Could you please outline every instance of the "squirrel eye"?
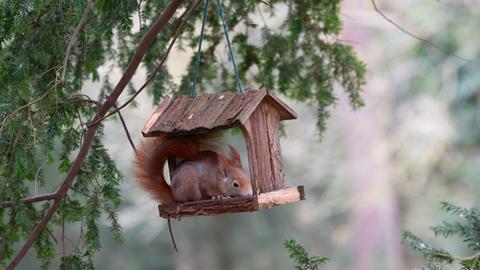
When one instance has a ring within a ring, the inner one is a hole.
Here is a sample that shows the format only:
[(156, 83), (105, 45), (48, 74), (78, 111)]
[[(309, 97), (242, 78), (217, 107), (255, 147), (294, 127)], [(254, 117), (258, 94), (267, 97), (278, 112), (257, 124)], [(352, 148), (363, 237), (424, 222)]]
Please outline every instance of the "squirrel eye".
[(239, 187), (239, 183), (238, 182), (234, 182), (233, 185), (235, 187)]

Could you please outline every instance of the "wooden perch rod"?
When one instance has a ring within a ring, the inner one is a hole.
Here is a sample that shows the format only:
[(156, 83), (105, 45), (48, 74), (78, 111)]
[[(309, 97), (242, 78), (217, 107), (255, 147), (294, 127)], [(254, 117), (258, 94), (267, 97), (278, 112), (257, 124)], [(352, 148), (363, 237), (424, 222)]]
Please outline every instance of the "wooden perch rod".
[(304, 189), (303, 185), (296, 187), (291, 187), (260, 194), (256, 196), (252, 196), (222, 199), (216, 200), (209, 200), (193, 201), (168, 205), (159, 205), (159, 212), (161, 217), (166, 218), (177, 218), (193, 216), (212, 216), (227, 213), (251, 212), (266, 208), (270, 208), (276, 205), (280, 205), (287, 204), (302, 200), (305, 200)]

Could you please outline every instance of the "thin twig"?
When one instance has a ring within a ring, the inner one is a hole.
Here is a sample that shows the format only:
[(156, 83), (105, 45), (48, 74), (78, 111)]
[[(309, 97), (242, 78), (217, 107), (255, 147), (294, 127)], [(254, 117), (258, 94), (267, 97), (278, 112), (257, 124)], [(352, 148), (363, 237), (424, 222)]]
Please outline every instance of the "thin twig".
[(46, 228), (47, 231), (50, 236), (56, 245), (58, 244), (58, 240), (57, 239), (53, 233), (50, 229)]
[(46, 163), (44, 163), (40, 166), (39, 166), (35, 175), (34, 184), (34, 196), (37, 196), (37, 184), (39, 175)]
[[(27, 197), (23, 199), (19, 200), (23, 203), (32, 203), (55, 199), (57, 193), (55, 192), (51, 193), (45, 194), (35, 196)], [(13, 206), (14, 202), (12, 201), (7, 201), (2, 203), (2, 207), (4, 208)]]
[(61, 233), (62, 241), (62, 257), (65, 257), (65, 228), (65, 217), (66, 216), (62, 215), (62, 229)]
[(403, 32), (408, 35), (437, 49), (441, 51), (447, 55), (451, 55), (461, 60), (466, 62), (470, 62), (471, 60), (463, 57), (453, 52), (451, 52), (435, 43), (427, 39), (421, 37), (407, 30), (384, 14), (377, 6), (375, 0), (371, 0), (371, 2), (373, 6), (375, 11), (379, 14), (387, 21)]
[(83, 223), (81, 223), (80, 226), (80, 234), (78, 239), (75, 245), (74, 250), (79, 251), (80, 245), (81, 241), (82, 243), (84, 233), (83, 228)]
[[(97, 131), (97, 125), (93, 125), (88, 128), (84, 136), (84, 139), (76, 158), (63, 182), (58, 190), (54, 201), (39, 223), (35, 227), (27, 241), (23, 245), (19, 252), (4, 270), (11, 270), (15, 269), (53, 217), (60, 206), (61, 202), (65, 197), (68, 191), (72, 186), (85, 160)], [(152, 25), (143, 37), (138, 46), (125, 72), (107, 99), (98, 109), (93, 119), (99, 119), (105, 115), (108, 111), (117, 101), (119, 97), (133, 76), (145, 54), (155, 39), (157, 35), (165, 26), (173, 16), (175, 12), (183, 2), (183, 0), (172, 0), (163, 12)]]
[(451, 258), (452, 260), (461, 261), (466, 261), (474, 259), (480, 258), (480, 252), (478, 252), (472, 255), (467, 257), (463, 257), (447, 254), (439, 252), (432, 251), (427, 253), (435, 256), (439, 256)]
[(139, 30), (143, 29), (142, 28), (142, 9), (141, 11), (142, 0), (139, 0), (138, 6), (138, 10), (139, 26)]
[(127, 126), (123, 117), (120, 111), (116, 105), (114, 107), (117, 112), (123, 127), (125, 131), (127, 137), (131, 146), (134, 151), (135, 153), (136, 151), (136, 149), (135, 144), (134, 144)]
[[(134, 151), (135, 152), (136, 152), (136, 148), (134, 144), (127, 126), (125, 121), (122, 115), (118, 109), (117, 105), (113, 105), (113, 107), (116, 111), (118, 114), (123, 127), (125, 131), (127, 137)], [(100, 103), (99, 102), (92, 100), (89, 96), (85, 95), (77, 95), (70, 99), (76, 102), (83, 102), (90, 103), (98, 105)], [(85, 128), (85, 125), (80, 116), (78, 109), (77, 110), (77, 117), (78, 117), (82, 127)], [(86, 98), (82, 98), (82, 96), (84, 97)]]
[(76, 108), (77, 117), (80, 123), (80, 126), (83, 128), (81, 129), (85, 129), (86, 128), (80, 114), (80, 110), (79, 112), (78, 108)]
[(76, 41), (77, 41), (79, 33), (87, 21), (87, 16), (93, 6), (94, 0), (89, 0), (86, 7), (83, 12), (82, 16), (78, 24), (75, 28), (70, 37), (69, 40), (65, 53), (65, 55), (63, 63), (63, 68), (61, 77), (61, 81), (64, 82), (65, 80), (66, 72), (68, 64), (68, 59), (70, 55), (71, 51), (72, 48)]
[(261, 6), (257, 6), (257, 10), (264, 25), (267, 30), (271, 30), (270, 29), (268, 25), (264, 15), (260, 7)]
[(177, 253), (178, 253), (178, 249), (176, 243), (173, 233), (172, 227), (171, 224), (171, 220), (169, 217), (167, 220), (168, 228), (171, 239), (172, 244), (174, 249), (176, 252)]
[(36, 150), (36, 134), (35, 127), (33, 123), (32, 114), (30, 109), (29, 108), (28, 113), (29, 121), (31, 126), (33, 141), (32, 139), (33, 145), (33, 146)]
[(60, 66), (54, 66), (50, 68), (34, 78), (33, 78), (31, 82), (32, 82), (32, 83), (37, 81), (50, 72), (56, 68)]
[(259, 0), (260, 2), (268, 6), (273, 7), (271, 6), (273, 5), (266, 0)]
[(49, 86), (52, 83), (54, 83), (51, 87), (46, 90), (41, 96), (35, 99), (30, 101), (26, 104), (21, 106), (13, 111), (13, 112), (9, 114), (5, 117), (0, 125), (0, 136), (2, 131), (4, 126), (8, 120), (10, 118), (14, 115), (25, 109), (38, 102), (45, 98), (50, 92), (53, 88), (54, 89), (56, 90), (56, 86), (60, 83), (59, 82), (58, 80), (55, 80), (48, 83)]
[[(94, 122), (86, 124), (89, 125), (95, 125), (114, 114), (126, 107), (129, 104), (140, 94), (153, 79), (154, 77), (164, 65), (171, 50), (181, 32), (183, 26), (190, 16), (191, 14), (202, 1), (203, 0), (197, 0), (192, 6), (192, 7), (188, 9), (180, 16), (179, 21), (175, 30), (175, 33), (165, 53), (160, 61), (157, 65), (152, 73), (142, 86), (123, 104), (113, 111), (109, 113), (105, 116), (99, 119)], [(186, 16), (185, 20), (182, 18)]]
[(45, 91), (43, 95), (33, 100), (22, 106), (21, 106), (5, 117), (2, 122), (0, 126), (0, 131), (1, 131), (8, 120), (9, 118), (28, 107), (40, 101), (47, 96), (52, 89), (56, 86), (57, 82), (55, 82), (54, 86), (51, 87), (46, 91)]

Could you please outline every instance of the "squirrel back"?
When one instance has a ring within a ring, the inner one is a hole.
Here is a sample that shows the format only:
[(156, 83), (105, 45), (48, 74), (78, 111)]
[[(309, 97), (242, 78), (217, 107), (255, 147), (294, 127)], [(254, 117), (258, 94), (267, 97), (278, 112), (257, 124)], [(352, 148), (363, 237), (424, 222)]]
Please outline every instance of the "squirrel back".
[(189, 201), (205, 199), (216, 199), (229, 197), (246, 196), (252, 195), (252, 187), (250, 178), (247, 173), (243, 170), (239, 155), (234, 148), (230, 145), (230, 160), (223, 152), (201, 151), (195, 160), (183, 162), (175, 169), (171, 182), (175, 201)]

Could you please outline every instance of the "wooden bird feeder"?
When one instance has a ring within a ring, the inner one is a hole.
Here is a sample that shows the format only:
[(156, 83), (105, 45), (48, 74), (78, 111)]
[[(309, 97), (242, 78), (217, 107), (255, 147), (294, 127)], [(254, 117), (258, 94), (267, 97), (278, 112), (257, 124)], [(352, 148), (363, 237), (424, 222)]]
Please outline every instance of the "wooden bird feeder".
[[(167, 205), (159, 205), (160, 216), (164, 218), (178, 218), (186, 216), (211, 215), (226, 213), (257, 211), (264, 208), (270, 208), (275, 205), (287, 204), (305, 199), (303, 186), (291, 187), (286, 188), (284, 176), (278, 130), (280, 121), (298, 118), (295, 111), (269, 92), (264, 90), (249, 90), (242, 94), (237, 94), (230, 92), (226, 92), (219, 95), (209, 94), (198, 96), (182, 96), (174, 100), (168, 97), (164, 99), (150, 118), (142, 131), (144, 137), (153, 137), (162, 134), (169, 136), (177, 136), (202, 134), (221, 129), (240, 127), (244, 135), (248, 153), (248, 159), (253, 191), (253, 196), (184, 202)], [(174, 160), (168, 160), (170, 169), (176, 165)]]

